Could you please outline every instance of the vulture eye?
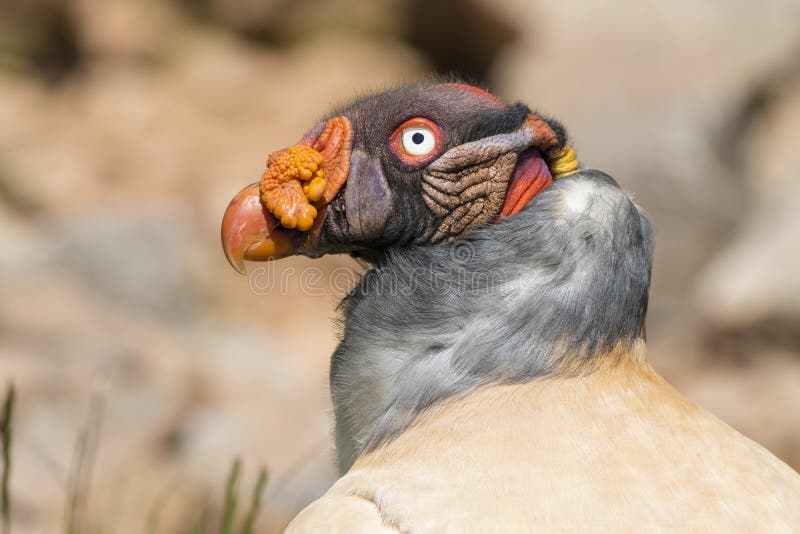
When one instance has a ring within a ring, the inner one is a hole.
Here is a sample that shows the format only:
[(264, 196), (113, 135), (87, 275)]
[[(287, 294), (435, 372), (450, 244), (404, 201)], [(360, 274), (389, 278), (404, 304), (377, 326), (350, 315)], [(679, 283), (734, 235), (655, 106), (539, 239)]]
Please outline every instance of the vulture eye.
[(410, 127), (403, 130), (402, 137), (402, 142), (403, 148), (408, 154), (416, 156), (424, 156), (429, 154), (435, 149), (436, 141), (433, 131), (425, 126), (420, 127)]
[(425, 118), (415, 118), (407, 121), (395, 130), (390, 139), (391, 146), (395, 153), (405, 162), (412, 165), (423, 161), (439, 151), (442, 145), (441, 138), (441, 131), (435, 123)]

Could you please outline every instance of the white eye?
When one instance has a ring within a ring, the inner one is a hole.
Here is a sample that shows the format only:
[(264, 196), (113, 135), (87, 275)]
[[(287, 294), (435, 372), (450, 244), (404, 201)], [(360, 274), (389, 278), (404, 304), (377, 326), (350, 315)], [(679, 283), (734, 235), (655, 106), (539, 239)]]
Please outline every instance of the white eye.
[(436, 137), (434, 133), (430, 128), (423, 126), (413, 126), (405, 128), (402, 132), (401, 140), (403, 149), (406, 153), (413, 156), (424, 156), (433, 152), (436, 147)]

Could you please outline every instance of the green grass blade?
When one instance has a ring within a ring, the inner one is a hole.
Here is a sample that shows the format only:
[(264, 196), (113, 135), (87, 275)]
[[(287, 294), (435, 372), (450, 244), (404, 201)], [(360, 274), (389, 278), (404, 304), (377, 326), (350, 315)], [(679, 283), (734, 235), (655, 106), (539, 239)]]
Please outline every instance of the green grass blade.
[(208, 515), (209, 503), (210, 499), (208, 495), (202, 499), (202, 505), (199, 509), (190, 528), (189, 534), (205, 534), (207, 531)]
[(105, 404), (104, 394), (98, 387), (91, 397), (86, 421), (83, 427), (79, 432), (73, 452), (69, 470), (64, 515), (64, 534), (81, 534), (87, 530), (84, 514), (91, 486), (93, 465), (96, 458)]
[(259, 472), (257, 480), (255, 484), (251, 498), (250, 507), (245, 518), (244, 523), (239, 534), (252, 534), (254, 525), (261, 507), (261, 503), (263, 495), (264, 488), (268, 479), (267, 471), (265, 467), (262, 467)]
[(236, 514), (237, 502), (237, 488), (241, 467), (241, 461), (237, 456), (233, 463), (226, 483), (224, 504), (220, 529), (220, 534), (233, 534), (233, 527)]
[(10, 494), (11, 453), (12, 435), (12, 423), (15, 395), (15, 390), (13, 384), (9, 384), (3, 405), (2, 412), (2, 418), (0, 418), (0, 447), (3, 461), (2, 478), (0, 478), (0, 520), (2, 524), (2, 534), (10, 534), (11, 507)]

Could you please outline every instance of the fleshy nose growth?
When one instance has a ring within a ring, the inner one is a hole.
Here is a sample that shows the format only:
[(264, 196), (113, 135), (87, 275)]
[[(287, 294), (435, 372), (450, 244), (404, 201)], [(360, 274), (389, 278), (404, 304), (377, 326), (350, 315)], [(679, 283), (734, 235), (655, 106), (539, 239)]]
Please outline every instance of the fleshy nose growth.
[(326, 187), (322, 166), (323, 158), (321, 154), (309, 146), (295, 145), (269, 155), (267, 168), (262, 177), (259, 188), (261, 199), (264, 205), (280, 222), (283, 227), (291, 229), (296, 228), (301, 231), (310, 230), (317, 215), (317, 210), (311, 203), (321, 199)]

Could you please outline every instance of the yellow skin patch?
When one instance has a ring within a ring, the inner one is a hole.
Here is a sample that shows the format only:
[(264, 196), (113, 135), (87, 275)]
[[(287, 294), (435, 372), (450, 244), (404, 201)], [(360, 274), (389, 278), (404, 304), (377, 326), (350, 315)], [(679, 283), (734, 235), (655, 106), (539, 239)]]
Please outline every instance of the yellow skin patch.
[(548, 162), (548, 166), (554, 179), (559, 179), (578, 172), (579, 168), (579, 163), (575, 151), (569, 145), (565, 145), (550, 157), (553, 158)]
[(324, 156), (309, 146), (301, 145), (294, 145), (286, 149), (271, 153), (268, 158), (268, 166), (263, 174), (259, 187), (261, 198), (267, 210), (275, 216), (283, 227), (307, 231), (311, 229), (318, 211), (311, 203), (321, 199), (326, 189), (322, 165)]

